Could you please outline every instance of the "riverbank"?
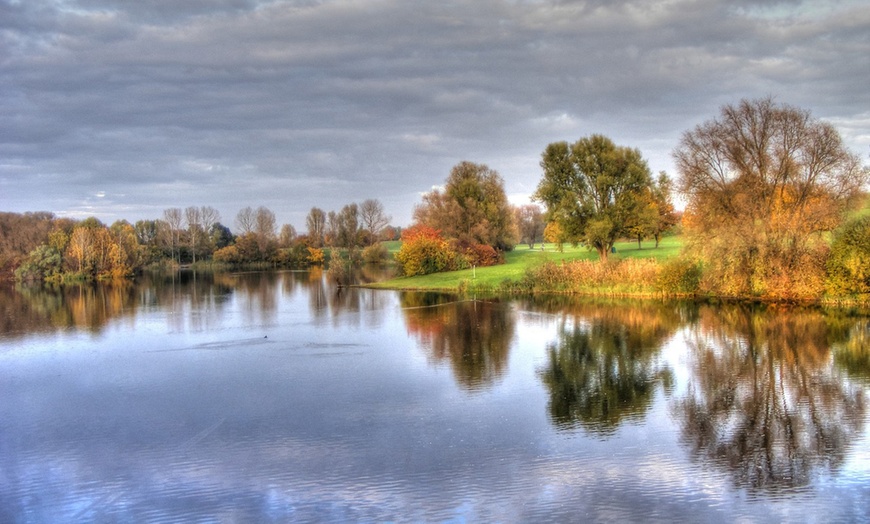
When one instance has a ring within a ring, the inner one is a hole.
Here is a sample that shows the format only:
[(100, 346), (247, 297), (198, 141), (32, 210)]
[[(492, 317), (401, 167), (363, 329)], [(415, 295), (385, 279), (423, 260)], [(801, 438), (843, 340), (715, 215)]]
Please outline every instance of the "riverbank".
[[(493, 291), (520, 284), (530, 269), (540, 268), (549, 263), (554, 264), (573, 261), (598, 261), (597, 253), (580, 246), (565, 245), (560, 253), (555, 244), (536, 244), (534, 250), (525, 245), (517, 245), (513, 251), (506, 253), (506, 263), (500, 265), (408, 277), (399, 277), (385, 281), (370, 284), (365, 286), (372, 288), (417, 291), (441, 291), (445, 292), (478, 291)], [(683, 246), (681, 238), (676, 236), (664, 237), (656, 249), (653, 242), (647, 242), (638, 247), (637, 242), (622, 242), (615, 244), (616, 252), (611, 255), (611, 260), (641, 260), (650, 259), (660, 262), (677, 258)]]
[(789, 303), (812, 304), (835, 307), (859, 307), (863, 312), (870, 304), (870, 296), (826, 297), (749, 297), (702, 294), (698, 291), (702, 271), (700, 266), (680, 257), (683, 247), (682, 237), (672, 236), (663, 239), (658, 248), (653, 247), (653, 242), (639, 247), (635, 241), (618, 243), (607, 264), (600, 264), (596, 253), (581, 247), (565, 246), (561, 253), (554, 245), (546, 244), (542, 251), (539, 243), (534, 250), (520, 245), (506, 255), (506, 263), (495, 266), (409, 277), (400, 277), (364, 285), (369, 288), (424, 292), (428, 291), (449, 293), (487, 295), (522, 295), (555, 294), (639, 298), (689, 297), (718, 301)]

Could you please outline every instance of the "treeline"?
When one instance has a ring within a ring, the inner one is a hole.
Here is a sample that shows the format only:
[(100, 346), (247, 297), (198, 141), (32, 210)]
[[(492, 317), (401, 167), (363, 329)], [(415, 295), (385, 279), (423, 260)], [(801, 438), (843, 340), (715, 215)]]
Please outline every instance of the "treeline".
[[(834, 126), (811, 118), (809, 112), (765, 98), (722, 107), (720, 115), (684, 133), (673, 155), (678, 169), (677, 188), (688, 203), (681, 221), (686, 245), (680, 258), (643, 271), (647, 278), (627, 273), (623, 282), (637, 284), (648, 279), (647, 287), (673, 293), (772, 300), (813, 300), (870, 294), (870, 217), (856, 216), (855, 211), (867, 201), (866, 188), (870, 173), (857, 156), (847, 150)], [(617, 146), (604, 136), (593, 135), (570, 145), (564, 142), (550, 144), (542, 155), (543, 177), (534, 196), (547, 207), (548, 228), (557, 228), (568, 240), (581, 242), (597, 250), (604, 261), (617, 238), (629, 236), (632, 230), (657, 214), (650, 207), (661, 206), (665, 178), (653, 185), (639, 151)], [(601, 272), (580, 264), (544, 268), (526, 277), (526, 286), (538, 289), (545, 283), (555, 289), (576, 289), (578, 281), (593, 282), (619, 274), (619, 268)], [(639, 265), (626, 265), (636, 273)]]
[[(397, 257), (406, 276), (494, 263), (521, 237), (520, 227), (543, 228), (544, 239), (561, 247), (564, 243), (581, 244), (598, 253), (600, 262), (606, 262), (617, 240), (654, 238), (657, 244), (662, 235), (678, 225), (683, 229), (686, 247), (680, 258), (660, 268), (654, 262), (641, 269), (650, 281), (665, 282), (670, 293), (783, 300), (810, 300), (870, 294), (870, 217), (853, 214), (867, 200), (866, 189), (870, 172), (845, 146), (834, 126), (812, 118), (809, 112), (765, 98), (723, 106), (720, 115), (684, 133), (673, 153), (678, 172), (676, 187), (688, 204), (682, 217), (672, 204), (672, 182), (663, 172), (655, 179), (638, 149), (618, 145), (605, 136), (593, 134), (572, 143), (562, 141), (549, 144), (541, 155), (542, 177), (532, 198), (544, 206), (543, 216), (528, 208), (509, 214), (500, 177), (488, 167), (464, 162), (453, 168), (444, 189), (427, 194), (414, 213), (415, 222), (403, 235), (404, 243)], [(524, 278), (525, 288), (555, 290), (585, 289), (604, 279), (611, 288), (638, 283), (639, 266), (620, 271), (612, 267), (584, 267), (545, 268)]]
[[(313, 208), (309, 214), (307, 234), (299, 234), (290, 223), (278, 227), (274, 213), (266, 207), (245, 207), (235, 217), (235, 232), (223, 224), (219, 212), (210, 206), (165, 209), (161, 219), (141, 220), (133, 224), (121, 219), (107, 226), (94, 217), (79, 221), (45, 212), (25, 213), (0, 213), (0, 277), (21, 280), (57, 282), (83, 280), (128, 278), (148, 268), (175, 268), (188, 264), (218, 264), (223, 266), (300, 267), (323, 263), (327, 257), (324, 247), (354, 248), (376, 244), (380, 240), (397, 239), (400, 230), (389, 226), (390, 217), (385, 214), (381, 202), (367, 199), (363, 204), (349, 204), (336, 213)], [(386, 258), (386, 249), (378, 257)]]

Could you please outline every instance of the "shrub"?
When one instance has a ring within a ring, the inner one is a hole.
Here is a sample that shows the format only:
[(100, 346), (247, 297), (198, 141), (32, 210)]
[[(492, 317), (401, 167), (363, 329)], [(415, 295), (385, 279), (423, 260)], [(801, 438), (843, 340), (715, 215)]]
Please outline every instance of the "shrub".
[(827, 271), (826, 288), (829, 293), (835, 295), (848, 295), (870, 293), (870, 216), (865, 216), (848, 223), (835, 233), (831, 246), (831, 251), (827, 263)]
[(451, 250), (447, 241), (441, 236), (439, 231), (429, 227), (417, 225), (402, 232), (402, 245), (395, 257), (403, 275), (407, 276), (428, 274), (443, 271), (452, 267), (456, 257), (455, 251)]
[(325, 255), (323, 249), (311, 247), (307, 247), (309, 253), (307, 258), (309, 263), (313, 265), (322, 265), (325, 259)]
[(483, 244), (474, 244), (465, 249), (465, 255), (471, 264), (478, 267), (483, 267), (495, 265), (500, 262), (500, 258), (498, 252), (491, 246)]
[(362, 254), (362, 258), (365, 263), (372, 264), (384, 264), (389, 258), (389, 253), (386, 247), (381, 243), (377, 243), (363, 249)]
[(213, 260), (220, 263), (233, 264), (239, 264), (242, 260), (241, 254), (236, 246), (232, 245), (216, 250), (213, 254)]
[(56, 278), (62, 271), (62, 260), (60, 252), (54, 247), (46, 245), (41, 245), (31, 252), (20, 266), (16, 270), (14, 274), (16, 279), (20, 281), (38, 281)]
[(664, 294), (675, 294), (680, 295), (689, 294), (693, 294), (698, 291), (701, 279), (701, 266), (696, 262), (683, 258), (676, 258), (666, 262), (663, 264), (656, 280), (656, 285)]

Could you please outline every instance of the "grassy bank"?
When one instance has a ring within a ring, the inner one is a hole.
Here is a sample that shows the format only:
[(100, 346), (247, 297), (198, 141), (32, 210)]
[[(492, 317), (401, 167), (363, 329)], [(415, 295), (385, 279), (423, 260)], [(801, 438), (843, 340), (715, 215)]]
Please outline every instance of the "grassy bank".
[[(538, 243), (535, 249), (529, 249), (527, 245), (518, 245), (513, 251), (506, 253), (506, 263), (495, 266), (409, 277), (401, 277), (369, 285), (376, 288), (391, 289), (441, 291), (458, 291), (470, 288), (485, 290), (494, 290), (507, 281), (514, 283), (520, 282), (528, 269), (541, 266), (548, 262), (556, 262), (578, 260), (597, 260), (597, 253), (584, 247), (566, 245), (561, 253), (554, 244), (545, 244), (543, 251)], [(682, 248), (681, 237), (672, 236), (663, 239), (658, 248), (654, 248), (654, 242), (646, 242), (639, 249), (637, 242), (622, 242), (616, 244), (616, 253), (610, 254), (614, 260), (633, 259), (652, 259), (661, 261), (676, 257)]]

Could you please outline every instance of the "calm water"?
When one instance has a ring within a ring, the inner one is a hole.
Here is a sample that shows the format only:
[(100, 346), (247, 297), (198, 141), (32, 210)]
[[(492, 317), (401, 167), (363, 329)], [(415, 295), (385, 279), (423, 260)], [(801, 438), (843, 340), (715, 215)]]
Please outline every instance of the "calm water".
[(594, 300), (459, 300), (452, 296), (329, 288), (319, 273), (288, 272), (179, 277), (127, 285), (43, 290), (0, 290), (0, 522), (230, 522), (383, 521), (528, 522), (553, 521), (869, 521), (870, 515), (870, 450), (867, 401), (870, 390), (870, 321), (867, 316), (841, 311)]

